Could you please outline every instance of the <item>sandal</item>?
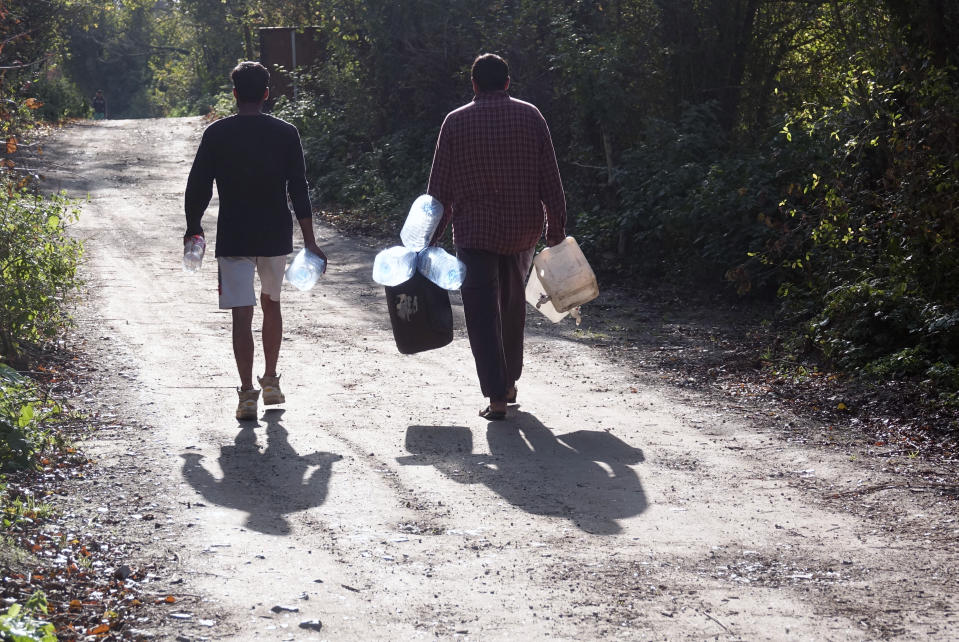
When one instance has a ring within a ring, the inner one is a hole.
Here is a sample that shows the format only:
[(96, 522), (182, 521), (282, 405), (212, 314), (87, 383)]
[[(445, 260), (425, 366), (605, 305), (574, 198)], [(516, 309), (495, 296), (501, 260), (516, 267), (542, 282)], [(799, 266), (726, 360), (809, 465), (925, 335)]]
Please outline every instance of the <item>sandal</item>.
[(479, 416), (486, 419), (490, 421), (498, 421), (506, 419), (506, 411), (494, 411), (489, 405), (485, 409), (479, 412)]

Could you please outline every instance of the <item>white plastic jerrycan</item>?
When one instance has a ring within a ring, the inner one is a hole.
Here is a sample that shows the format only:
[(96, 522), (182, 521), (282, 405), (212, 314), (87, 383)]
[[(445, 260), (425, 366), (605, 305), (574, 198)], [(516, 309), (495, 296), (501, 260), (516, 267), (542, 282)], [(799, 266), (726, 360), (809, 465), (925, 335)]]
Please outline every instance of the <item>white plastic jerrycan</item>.
[(560, 243), (544, 250), (534, 257), (533, 262), (534, 271), (555, 310), (560, 313), (568, 311), (596, 298), (599, 293), (596, 277), (574, 237), (567, 237)]
[(567, 312), (558, 312), (550, 301), (550, 297), (546, 293), (534, 267), (529, 276), (525, 291), (525, 298), (528, 303), (554, 323), (557, 323), (570, 314)]

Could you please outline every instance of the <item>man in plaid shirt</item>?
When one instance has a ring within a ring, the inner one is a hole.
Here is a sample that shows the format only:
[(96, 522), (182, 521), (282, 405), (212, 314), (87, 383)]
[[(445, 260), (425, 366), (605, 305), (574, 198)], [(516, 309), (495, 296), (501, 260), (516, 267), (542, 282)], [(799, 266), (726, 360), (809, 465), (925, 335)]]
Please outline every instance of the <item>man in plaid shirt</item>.
[(516, 383), (522, 372), (524, 331), (526, 312), (524, 285), (536, 244), (546, 231), (546, 242), (551, 247), (565, 239), (566, 204), (561, 180), (548, 126), (536, 106), (508, 96), (509, 69), (505, 60), (493, 54), (480, 55), (474, 62), (470, 73), (475, 96), (473, 101), (448, 114), (439, 133), (427, 191), (443, 204), (445, 212), (432, 241), (442, 237), (448, 224), (452, 223), (457, 256), (467, 265), (466, 279), (461, 288), (468, 334), (483, 395), (490, 401), (480, 415), (492, 421), (506, 418), (507, 404), (516, 402)]

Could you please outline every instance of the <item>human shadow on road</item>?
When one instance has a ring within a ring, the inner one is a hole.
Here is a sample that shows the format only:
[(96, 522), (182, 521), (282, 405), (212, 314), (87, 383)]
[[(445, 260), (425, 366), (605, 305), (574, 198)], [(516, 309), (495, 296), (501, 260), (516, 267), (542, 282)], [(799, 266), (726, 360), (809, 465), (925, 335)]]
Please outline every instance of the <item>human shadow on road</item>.
[(291, 529), (285, 515), (321, 505), (326, 501), (333, 462), (342, 459), (340, 455), (324, 452), (319, 452), (304, 456), (297, 454), (287, 440), (288, 433), (281, 423), (283, 410), (267, 410), (265, 414), (267, 443), (265, 450), (260, 450), (254, 428), (260, 424), (242, 421), (233, 445), (222, 446), (218, 462), (222, 472), (222, 478), (216, 478), (201, 463), (202, 455), (195, 453), (185, 453), (182, 473), (185, 480), (207, 500), (218, 505), (244, 511), (249, 514), (245, 526), (259, 532), (274, 535), (288, 535)]
[(490, 423), (486, 434), (490, 455), (473, 453), (472, 434), (468, 428), (460, 426), (409, 426), (406, 436), (406, 449), (412, 455), (398, 458), (399, 463), (405, 465), (432, 465), (449, 478), (464, 484), (482, 483), (513, 505), (530, 513), (567, 518), (583, 531), (596, 534), (616, 534), (623, 530), (617, 521), (640, 514), (647, 508), (647, 500), (638, 476), (630, 465), (644, 461), (643, 452), (607, 432), (582, 430), (556, 436), (530, 413), (514, 411), (508, 421)]

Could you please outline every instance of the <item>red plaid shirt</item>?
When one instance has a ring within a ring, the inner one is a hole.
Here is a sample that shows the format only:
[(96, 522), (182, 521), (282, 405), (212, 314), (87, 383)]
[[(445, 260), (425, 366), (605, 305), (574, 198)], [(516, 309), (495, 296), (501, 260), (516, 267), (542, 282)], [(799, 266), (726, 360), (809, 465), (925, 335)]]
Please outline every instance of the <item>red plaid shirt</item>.
[(507, 91), (481, 92), (469, 103), (447, 115), (438, 138), (427, 191), (444, 205), (444, 213), (433, 239), (440, 239), (451, 221), (453, 226), (454, 244), (459, 247), (484, 250), (500, 254), (514, 254), (534, 247), (546, 228), (547, 239), (552, 245), (565, 237), (566, 203), (554, 150), (546, 121), (534, 105), (507, 96)]

